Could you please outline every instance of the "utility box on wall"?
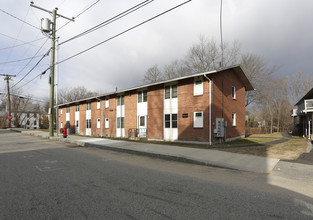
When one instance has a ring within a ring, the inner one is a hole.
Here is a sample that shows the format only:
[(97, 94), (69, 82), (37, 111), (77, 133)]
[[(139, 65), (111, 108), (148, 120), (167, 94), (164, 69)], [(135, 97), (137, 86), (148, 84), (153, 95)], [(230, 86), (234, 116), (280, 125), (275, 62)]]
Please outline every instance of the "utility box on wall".
[(214, 130), (215, 137), (224, 137), (225, 135), (224, 122), (224, 118), (216, 118), (216, 128)]

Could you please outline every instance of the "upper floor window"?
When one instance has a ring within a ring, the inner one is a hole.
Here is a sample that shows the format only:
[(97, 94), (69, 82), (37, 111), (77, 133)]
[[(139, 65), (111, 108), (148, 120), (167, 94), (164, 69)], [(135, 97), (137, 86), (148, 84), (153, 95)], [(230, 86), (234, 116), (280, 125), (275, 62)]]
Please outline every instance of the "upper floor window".
[(171, 85), (169, 86), (165, 86), (165, 99), (176, 98), (177, 98), (178, 92), (177, 93), (178, 89), (177, 85)]
[(138, 103), (145, 102), (147, 102), (147, 91), (139, 91), (138, 94), (138, 100), (137, 98), (138, 102)]
[(105, 108), (109, 108), (109, 99), (110, 98), (106, 97), (105, 102)]
[(117, 96), (117, 105), (119, 106), (120, 105), (124, 105), (124, 95), (119, 95), (121, 96)]
[(236, 99), (236, 90), (235, 86), (232, 86), (232, 98), (235, 99)]
[(76, 104), (75, 107), (75, 112), (79, 112), (79, 104)]
[(91, 103), (89, 102), (87, 103), (86, 104), (86, 110), (91, 110)]
[(97, 109), (100, 109), (100, 100), (97, 100)]
[(195, 77), (194, 84), (194, 96), (199, 95), (203, 95), (203, 79), (198, 77), (196, 79)]
[(61, 107), (60, 112), (60, 114), (63, 114), (63, 109)]
[(70, 113), (70, 108), (68, 106), (66, 109), (66, 113)]

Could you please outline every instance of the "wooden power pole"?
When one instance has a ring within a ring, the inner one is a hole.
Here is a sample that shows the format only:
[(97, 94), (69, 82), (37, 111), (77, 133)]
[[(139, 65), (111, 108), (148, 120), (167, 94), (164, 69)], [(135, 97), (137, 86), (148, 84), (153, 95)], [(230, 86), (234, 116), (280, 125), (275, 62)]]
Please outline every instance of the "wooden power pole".
[(51, 32), (51, 54), (50, 73), (50, 101), (49, 106), (50, 110), (49, 115), (49, 135), (50, 137), (54, 136), (54, 89), (54, 85), (55, 57), (55, 50), (56, 30), (56, 19), (57, 17), (61, 17), (71, 21), (75, 21), (74, 20), (73, 18), (69, 18), (59, 14), (57, 12), (58, 9), (56, 8), (51, 11), (48, 10), (37, 6), (32, 2), (31, 2), (30, 6), (49, 13), (50, 14), (52, 14), (52, 29), (48, 32)]
[(0, 76), (5, 76), (4, 80), (8, 81), (7, 82), (7, 87), (8, 103), (8, 116), (9, 124), (9, 128), (11, 128), (11, 121), (12, 117), (11, 112), (11, 108), (10, 93), (9, 81), (11, 80), (11, 77), (16, 77), (16, 75), (2, 74), (0, 74)]

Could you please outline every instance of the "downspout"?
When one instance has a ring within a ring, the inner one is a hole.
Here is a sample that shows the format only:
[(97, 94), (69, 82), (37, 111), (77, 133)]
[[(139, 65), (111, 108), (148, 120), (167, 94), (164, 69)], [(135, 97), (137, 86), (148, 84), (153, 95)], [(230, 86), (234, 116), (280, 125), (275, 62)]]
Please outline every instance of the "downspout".
[(211, 109), (212, 101), (212, 91), (211, 93), (212, 87), (211, 81), (204, 73), (204, 77), (209, 81), (209, 145), (212, 145), (212, 139), (211, 135), (212, 135), (211, 129), (213, 128), (211, 128), (212, 114), (211, 116), (212, 112), (212, 107)]

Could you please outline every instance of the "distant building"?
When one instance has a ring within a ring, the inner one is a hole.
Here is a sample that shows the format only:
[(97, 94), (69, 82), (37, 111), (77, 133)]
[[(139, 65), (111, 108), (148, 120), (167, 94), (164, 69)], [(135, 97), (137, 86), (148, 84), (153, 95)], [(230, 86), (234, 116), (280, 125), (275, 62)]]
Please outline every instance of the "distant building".
[(300, 99), (300, 100), (294, 105), (298, 107), (292, 110), (291, 111), (291, 115), (294, 119), (294, 132), (295, 132), (304, 137), (306, 137), (311, 140), (312, 140), (312, 133), (313, 109), (313, 87), (309, 92)]
[(83, 135), (132, 138), (145, 138), (153, 140), (182, 141), (198, 141), (211, 143), (244, 137), (245, 133), (245, 92), (254, 89), (239, 65), (208, 72), (195, 74), (137, 87), (105, 94), (100, 96), (80, 100), (59, 105), (59, 125), (61, 128), (66, 124), (69, 133)]

